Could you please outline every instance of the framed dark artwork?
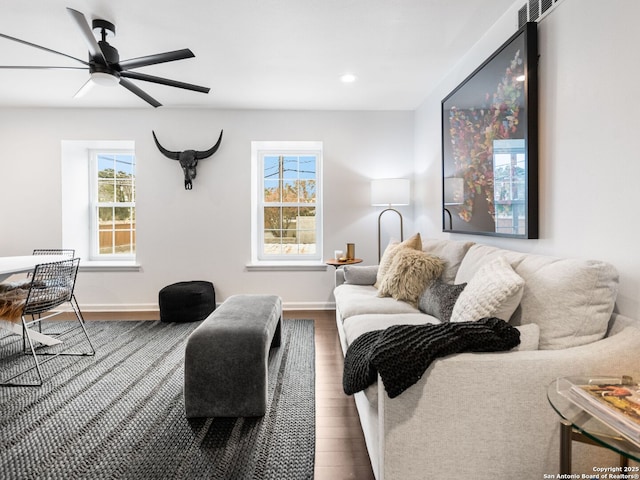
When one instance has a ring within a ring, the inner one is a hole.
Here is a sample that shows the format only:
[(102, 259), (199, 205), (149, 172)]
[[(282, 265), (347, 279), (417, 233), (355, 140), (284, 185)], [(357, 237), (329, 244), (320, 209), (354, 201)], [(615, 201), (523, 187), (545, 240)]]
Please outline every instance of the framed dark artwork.
[(530, 239), (538, 238), (538, 140), (537, 23), (529, 22), (520, 29), (445, 98), (442, 104), (443, 231)]

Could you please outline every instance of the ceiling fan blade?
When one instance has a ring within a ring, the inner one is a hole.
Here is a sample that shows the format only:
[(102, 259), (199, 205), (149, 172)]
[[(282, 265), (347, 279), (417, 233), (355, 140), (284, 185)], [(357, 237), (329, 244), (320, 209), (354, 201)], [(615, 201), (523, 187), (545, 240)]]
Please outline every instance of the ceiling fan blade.
[(66, 57), (74, 60), (88, 66), (88, 62), (64, 53), (53, 50), (43, 46), (39, 45), (23, 40), (7, 35), (0, 33), (0, 37), (2, 37), (20, 43), (52, 53)]
[(87, 44), (91, 58), (98, 61), (104, 65), (107, 65), (107, 61), (84, 15), (80, 12), (71, 8), (67, 7), (67, 10), (80, 29), (83, 36)]
[(189, 58), (196, 57), (190, 49), (182, 49), (180, 50), (151, 55), (118, 62), (122, 69), (122, 70), (126, 70), (154, 64), (163, 63)]
[(120, 85), (121, 85), (145, 101), (154, 107), (158, 107), (162, 105), (156, 100), (127, 79), (120, 77)]
[(73, 98), (79, 98), (84, 96), (85, 95), (94, 88), (95, 84), (90, 77), (76, 93), (75, 93)]
[(210, 88), (187, 83), (164, 78), (136, 72), (122, 71), (120, 73), (121, 77), (131, 78), (133, 79), (151, 82), (164, 85), (185, 89), (209, 94)]
[(4, 66), (0, 65), (0, 69), (51, 69), (84, 70), (88, 70), (88, 67), (75, 67), (55, 66), (22, 66), (18, 65), (14, 66)]

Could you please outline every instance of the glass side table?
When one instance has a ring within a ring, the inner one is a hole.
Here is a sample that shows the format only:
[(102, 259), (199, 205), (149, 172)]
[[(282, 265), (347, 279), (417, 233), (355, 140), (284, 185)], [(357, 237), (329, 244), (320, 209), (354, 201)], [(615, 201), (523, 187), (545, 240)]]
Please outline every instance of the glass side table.
[[(560, 474), (571, 474), (572, 441), (576, 441), (606, 448), (620, 454), (620, 467), (628, 467), (628, 459), (640, 461), (640, 447), (629, 441), (617, 432), (570, 401), (558, 391), (558, 380), (553, 381), (548, 387), (547, 396), (549, 403), (560, 417)], [(587, 384), (596, 377), (565, 377), (575, 384)], [(603, 379), (602, 383), (620, 381), (621, 377), (607, 376), (598, 376), (597, 379)]]

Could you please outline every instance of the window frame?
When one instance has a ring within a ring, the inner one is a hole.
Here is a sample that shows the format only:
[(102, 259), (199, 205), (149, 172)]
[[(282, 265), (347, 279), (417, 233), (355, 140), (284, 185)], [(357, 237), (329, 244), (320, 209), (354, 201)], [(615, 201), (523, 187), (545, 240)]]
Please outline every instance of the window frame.
[[(322, 263), (323, 247), (323, 180), (322, 176), (323, 152), (323, 142), (319, 141), (252, 141), (251, 147), (251, 264), (255, 266), (303, 266), (318, 265)], [(300, 254), (264, 255), (264, 208), (269, 205), (264, 200), (264, 157), (269, 156), (316, 156), (316, 194), (314, 203), (316, 223), (315, 228), (316, 250), (314, 254)]]
[[(136, 259), (137, 241), (137, 236), (135, 236), (134, 247), (134, 251), (126, 254), (122, 253), (113, 253), (105, 254), (99, 252), (99, 230), (98, 209), (101, 207), (114, 207), (133, 208), (135, 221), (137, 224), (137, 211), (136, 207), (137, 193), (135, 182), (137, 175), (137, 162), (135, 149), (104, 148), (89, 149), (89, 231), (89, 261), (131, 261)], [(134, 160), (133, 175), (133, 201), (127, 202), (100, 202), (98, 198), (98, 157), (101, 155), (125, 155), (132, 156)], [(134, 236), (136, 232), (136, 226), (133, 227)]]

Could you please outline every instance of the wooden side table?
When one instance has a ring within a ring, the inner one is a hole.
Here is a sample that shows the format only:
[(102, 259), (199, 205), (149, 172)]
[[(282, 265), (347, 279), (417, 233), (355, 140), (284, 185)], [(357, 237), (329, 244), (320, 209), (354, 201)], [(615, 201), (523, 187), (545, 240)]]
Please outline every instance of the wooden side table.
[(338, 268), (347, 265), (351, 265), (361, 263), (363, 260), (359, 258), (349, 259), (343, 261), (334, 258), (324, 261), (328, 265), (334, 266), (336, 268)]

